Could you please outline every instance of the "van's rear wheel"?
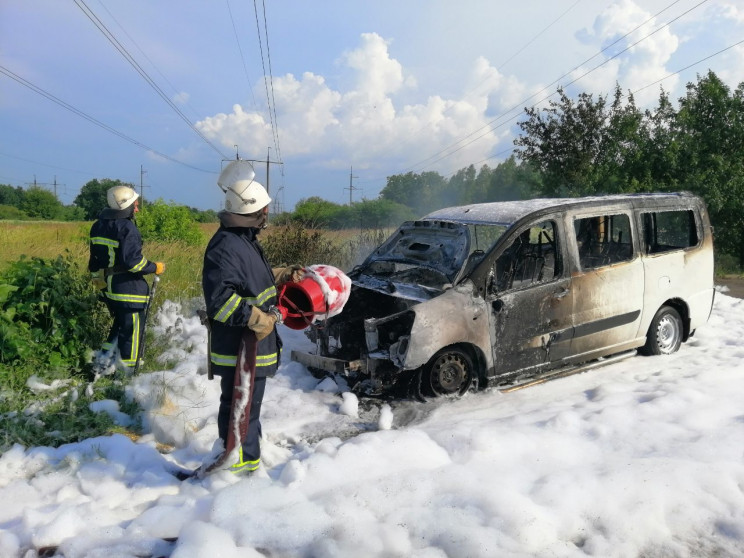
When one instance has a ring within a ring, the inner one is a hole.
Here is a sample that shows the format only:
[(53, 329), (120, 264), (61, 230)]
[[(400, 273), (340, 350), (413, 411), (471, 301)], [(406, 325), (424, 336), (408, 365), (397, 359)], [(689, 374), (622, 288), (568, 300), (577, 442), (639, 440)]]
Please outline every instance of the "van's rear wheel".
[(468, 391), (474, 380), (474, 367), (471, 357), (465, 352), (456, 348), (448, 348), (435, 355), (423, 372), (422, 385), (426, 394), (435, 396), (452, 395), (458, 396)]
[(652, 321), (647, 336), (647, 340), (642, 352), (648, 355), (664, 355), (671, 354), (677, 351), (681, 345), (683, 334), (683, 322), (677, 310), (670, 306), (662, 306), (657, 312)]

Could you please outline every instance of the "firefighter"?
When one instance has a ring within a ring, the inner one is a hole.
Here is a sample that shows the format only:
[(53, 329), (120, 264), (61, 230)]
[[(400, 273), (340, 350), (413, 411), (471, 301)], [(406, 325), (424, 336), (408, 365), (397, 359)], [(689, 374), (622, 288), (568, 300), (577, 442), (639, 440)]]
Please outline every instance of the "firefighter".
[(103, 209), (90, 229), (90, 255), (88, 267), (93, 276), (94, 283), (99, 289), (113, 319), (113, 323), (102, 353), (109, 356), (125, 372), (132, 372), (140, 355), (140, 345), (144, 328), (143, 315), (149, 299), (149, 286), (143, 275), (155, 273), (159, 275), (166, 269), (164, 263), (148, 261), (142, 254), (142, 240), (134, 221), (134, 216), (139, 210), (138, 194), (130, 187), (118, 184), (107, 191), (108, 208)]
[(239, 170), (243, 161), (232, 162), (222, 173), (219, 184), (225, 191), (224, 211), (219, 212), (220, 227), (209, 242), (204, 255), (202, 283), (210, 326), (209, 360), (211, 372), (220, 377), (221, 391), (218, 419), (218, 433), (223, 445), (227, 439), (237, 361), (243, 328), (247, 327), (254, 331), (257, 339), (257, 350), (254, 388), (250, 398), (249, 427), (244, 439), (238, 442), (238, 461), (229, 465), (229, 471), (236, 473), (251, 473), (260, 466), (260, 411), (267, 377), (274, 375), (278, 369), (282, 343), (275, 326), (286, 318), (287, 310), (277, 305), (277, 284), (301, 279), (301, 265), (272, 269), (264, 254), (257, 237), (267, 224), (268, 206), (271, 200), (265, 188), (254, 180), (251, 168), (245, 163), (245, 173)]

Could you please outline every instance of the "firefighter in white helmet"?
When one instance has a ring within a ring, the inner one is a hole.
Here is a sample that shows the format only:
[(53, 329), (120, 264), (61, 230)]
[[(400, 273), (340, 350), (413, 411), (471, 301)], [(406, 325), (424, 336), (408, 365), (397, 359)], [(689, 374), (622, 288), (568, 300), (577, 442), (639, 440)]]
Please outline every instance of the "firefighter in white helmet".
[(301, 277), (301, 265), (272, 269), (258, 241), (259, 232), (266, 227), (270, 198), (265, 188), (255, 180), (253, 170), (248, 162), (237, 160), (229, 164), (221, 174), (218, 183), (225, 193), (224, 210), (219, 213), (220, 227), (209, 242), (204, 255), (202, 281), (210, 332), (210, 371), (221, 378), (221, 392), (218, 419), (218, 432), (223, 445), (227, 439), (233, 395), (233, 390), (242, 331), (246, 326), (254, 331), (257, 339), (256, 371), (254, 385), (251, 391), (249, 429), (244, 439), (238, 441), (238, 461), (229, 465), (231, 471), (237, 473), (251, 473), (260, 466), (260, 412), (266, 378), (275, 374), (280, 362), (281, 340), (275, 326), (286, 317), (287, 311), (278, 305), (277, 284), (289, 281), (299, 281)]
[(165, 269), (164, 263), (149, 261), (142, 254), (142, 242), (140, 234), (133, 220), (134, 216), (139, 210), (138, 195), (134, 189), (125, 185), (117, 185), (107, 191), (108, 208), (103, 209), (90, 229), (90, 255), (88, 267), (113, 318), (113, 324), (102, 352), (108, 355), (126, 371), (132, 370), (141, 356), (139, 352), (142, 332), (144, 328), (143, 315), (149, 296), (149, 286), (143, 275), (155, 273), (160, 275)]

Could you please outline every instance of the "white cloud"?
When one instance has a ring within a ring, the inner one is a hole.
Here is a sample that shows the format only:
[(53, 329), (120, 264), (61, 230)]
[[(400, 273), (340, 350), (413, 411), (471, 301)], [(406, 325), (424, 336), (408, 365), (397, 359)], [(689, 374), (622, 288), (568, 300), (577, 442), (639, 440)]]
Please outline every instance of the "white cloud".
[(744, 7), (733, 2), (726, 1), (722, 2), (719, 2), (719, 8), (724, 18), (731, 20), (736, 23), (740, 25), (744, 25)]
[(343, 55), (341, 60), (350, 68), (356, 71), (357, 79), (355, 88), (358, 95), (367, 95), (370, 101), (383, 100), (388, 94), (396, 92), (403, 84), (403, 68), (397, 60), (390, 58), (388, 51), (389, 42), (385, 40), (376, 33), (363, 33), (361, 37), (362, 43), (360, 47)]
[[(349, 91), (338, 91), (330, 88), (322, 76), (307, 72), (298, 79), (290, 73), (273, 82), (281, 151), (284, 157), (313, 155), (315, 164), (328, 167), (348, 167), (350, 161), (358, 168), (371, 168), (383, 158), (404, 168), (457, 143), (460, 139), (477, 130), (476, 136), (483, 136), (441, 164), (447, 170), (486, 158), (501, 139), (486, 127), (493, 117), (485, 115), (512, 106), (524, 96), (526, 87), (513, 78), (502, 75), (483, 57), (474, 62), (472, 83), (479, 82), (478, 92), (463, 99), (444, 99), (433, 94), (425, 102), (396, 106), (396, 93), (415, 84), (415, 76), (406, 76), (403, 66), (388, 52), (389, 43), (374, 33), (361, 34), (360, 48), (346, 52), (339, 60), (354, 74)], [(224, 146), (272, 145), (271, 125), (267, 115), (246, 111), (237, 103), (230, 114), (221, 113), (204, 119), (196, 125), (209, 139), (218, 139)]]
[[(632, 0), (618, 0), (609, 6), (596, 18), (592, 27), (578, 34), (582, 41), (595, 43), (598, 49), (607, 49), (601, 56), (593, 59), (583, 68), (573, 73), (578, 76), (597, 66), (610, 57), (617, 56), (578, 82), (579, 88), (604, 94), (610, 94), (618, 82), (624, 91), (640, 89), (657, 80), (665, 77), (673, 72), (666, 65), (679, 46), (679, 38), (667, 27), (661, 27), (662, 23)], [(636, 99), (639, 104), (652, 103), (658, 98), (658, 89), (649, 88), (640, 92)], [(663, 83), (667, 90), (676, 86), (677, 78), (671, 78)]]

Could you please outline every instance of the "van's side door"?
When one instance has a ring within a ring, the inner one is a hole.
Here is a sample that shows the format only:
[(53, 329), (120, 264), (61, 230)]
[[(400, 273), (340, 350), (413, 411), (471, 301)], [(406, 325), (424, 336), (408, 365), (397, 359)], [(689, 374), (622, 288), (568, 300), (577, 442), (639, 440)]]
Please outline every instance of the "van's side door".
[(490, 331), (496, 375), (519, 371), (536, 371), (553, 361), (562, 358), (571, 347), (573, 297), (570, 274), (566, 265), (566, 246), (563, 218), (555, 216), (524, 225), (511, 233), (502, 248), (497, 251), (492, 261), (486, 291), (486, 300), (490, 313)]
[(635, 223), (631, 208), (624, 210), (596, 210), (572, 215), (567, 226), (573, 228), (571, 247), (575, 268), (572, 273), (572, 286), (574, 294), (574, 332), (571, 351), (572, 361), (579, 362), (586, 359), (622, 351), (637, 345), (644, 293), (644, 267), (639, 252)]

